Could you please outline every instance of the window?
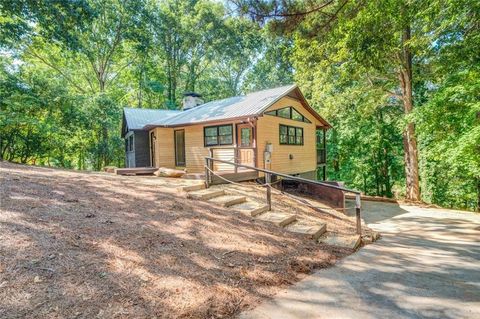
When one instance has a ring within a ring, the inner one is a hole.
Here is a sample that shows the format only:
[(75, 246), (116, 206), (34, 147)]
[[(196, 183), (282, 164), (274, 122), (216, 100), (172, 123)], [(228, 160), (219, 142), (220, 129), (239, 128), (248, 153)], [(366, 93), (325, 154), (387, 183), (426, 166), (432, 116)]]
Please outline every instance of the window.
[(287, 145), (303, 145), (303, 128), (284, 125), (280, 124), (279, 129), (279, 140), (280, 144)]
[(277, 116), (280, 117), (290, 119), (297, 121), (308, 123), (312, 123), (311, 122), (294, 108), (290, 106), (283, 108), (267, 112), (264, 113), (267, 115)]
[(248, 127), (244, 128), (241, 128), (240, 133), (241, 131), (241, 144), (240, 142), (241, 147), (250, 147), (252, 143), (252, 137), (251, 135), (252, 129)]
[(233, 144), (233, 126), (230, 124), (228, 125), (212, 126), (208, 127), (204, 127), (204, 145), (206, 146), (229, 145)]
[(128, 139), (128, 151), (133, 151), (133, 147), (134, 139), (133, 133)]
[(290, 110), (292, 109), (289, 108), (285, 108), (277, 110), (277, 116), (280, 117), (287, 118), (291, 118)]

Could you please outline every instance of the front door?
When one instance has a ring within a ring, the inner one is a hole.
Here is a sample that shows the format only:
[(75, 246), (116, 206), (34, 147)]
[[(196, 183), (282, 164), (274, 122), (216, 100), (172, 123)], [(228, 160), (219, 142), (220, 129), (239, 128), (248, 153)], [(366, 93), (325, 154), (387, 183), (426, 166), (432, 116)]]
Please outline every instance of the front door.
[(183, 167), (186, 165), (185, 152), (185, 131), (183, 130), (176, 130), (174, 131), (175, 147), (175, 165), (178, 166)]
[(239, 163), (245, 165), (251, 166), (255, 166), (254, 155), (254, 149), (253, 128), (247, 124), (237, 125), (238, 147), (238, 153)]

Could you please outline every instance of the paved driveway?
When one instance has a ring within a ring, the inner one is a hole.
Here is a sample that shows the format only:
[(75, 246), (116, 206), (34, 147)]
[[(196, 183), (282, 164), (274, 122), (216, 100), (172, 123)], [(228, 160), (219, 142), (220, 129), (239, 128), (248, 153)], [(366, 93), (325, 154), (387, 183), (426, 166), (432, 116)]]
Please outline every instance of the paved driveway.
[(276, 295), (274, 299), (263, 304), (251, 311), (241, 314), (240, 318), (284, 319), (295, 318), (352, 318), (356, 319), (375, 318), (480, 318), (480, 215), (439, 209), (430, 209), (392, 204), (364, 202), (363, 216), (370, 227), (382, 233), (383, 238), (374, 244), (369, 245), (332, 268), (319, 271), (288, 289)]

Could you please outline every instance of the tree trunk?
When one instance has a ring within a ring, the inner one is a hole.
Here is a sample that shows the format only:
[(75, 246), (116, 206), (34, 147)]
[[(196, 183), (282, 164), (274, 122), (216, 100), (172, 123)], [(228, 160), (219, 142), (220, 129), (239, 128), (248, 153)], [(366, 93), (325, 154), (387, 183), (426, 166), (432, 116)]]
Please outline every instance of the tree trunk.
[[(420, 198), (418, 163), (418, 154), (415, 130), (415, 126), (413, 122), (409, 122), (403, 134), (405, 168), (406, 182), (406, 199), (419, 202)], [(408, 115), (413, 109), (414, 103), (413, 103), (412, 80), (412, 55), (407, 43), (410, 39), (411, 35), (410, 26), (407, 26), (403, 32), (402, 41), (403, 50), (401, 55), (402, 59), (402, 66), (399, 73), (399, 77), (402, 91), (402, 97), (405, 115)]]

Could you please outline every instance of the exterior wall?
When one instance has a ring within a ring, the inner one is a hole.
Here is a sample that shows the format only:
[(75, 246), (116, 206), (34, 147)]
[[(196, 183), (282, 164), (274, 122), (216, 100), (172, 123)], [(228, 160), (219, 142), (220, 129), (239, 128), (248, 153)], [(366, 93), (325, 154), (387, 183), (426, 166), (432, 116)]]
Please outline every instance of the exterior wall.
[(175, 166), (174, 136), (173, 129), (171, 128), (156, 128), (153, 130), (155, 137), (155, 167), (161, 167), (174, 168)]
[[(295, 174), (315, 171), (317, 166), (316, 159), (316, 127), (322, 125), (315, 117), (308, 112), (298, 100), (287, 97), (284, 97), (271, 106), (266, 112), (289, 106), (293, 107), (312, 123), (306, 123), (302, 122), (269, 115), (264, 115), (257, 120), (258, 167), (264, 168), (288, 174)], [(304, 140), (304, 145), (280, 145), (279, 140), (279, 124), (294, 126), (303, 128)], [(271, 158), (271, 163), (265, 167), (264, 160), (264, 153), (267, 143), (271, 143), (273, 147)], [(289, 159), (291, 154), (294, 159)]]
[(149, 139), (149, 131), (134, 131), (134, 140), (135, 162), (135, 167), (150, 167), (150, 162)]
[[(204, 127), (206, 126), (228, 124), (233, 124), (233, 144), (224, 146), (215, 146), (212, 148), (224, 148), (226, 149), (236, 147), (236, 131), (234, 122), (220, 122), (212, 124), (201, 124), (182, 127), (168, 128), (155, 128), (154, 130), (156, 138), (155, 149), (155, 166), (158, 167), (177, 168), (181, 169), (186, 168), (189, 173), (203, 173), (204, 171), (205, 157), (210, 155), (209, 151), (210, 147), (204, 147)], [(186, 163), (186, 167), (175, 167), (175, 161), (174, 130), (185, 130), (185, 141)]]
[(204, 124), (198, 125), (188, 126), (176, 129), (185, 129), (185, 138), (186, 168), (188, 172), (193, 172), (195, 173), (204, 171), (205, 156), (209, 156), (209, 149), (204, 146), (204, 141), (203, 130)]

